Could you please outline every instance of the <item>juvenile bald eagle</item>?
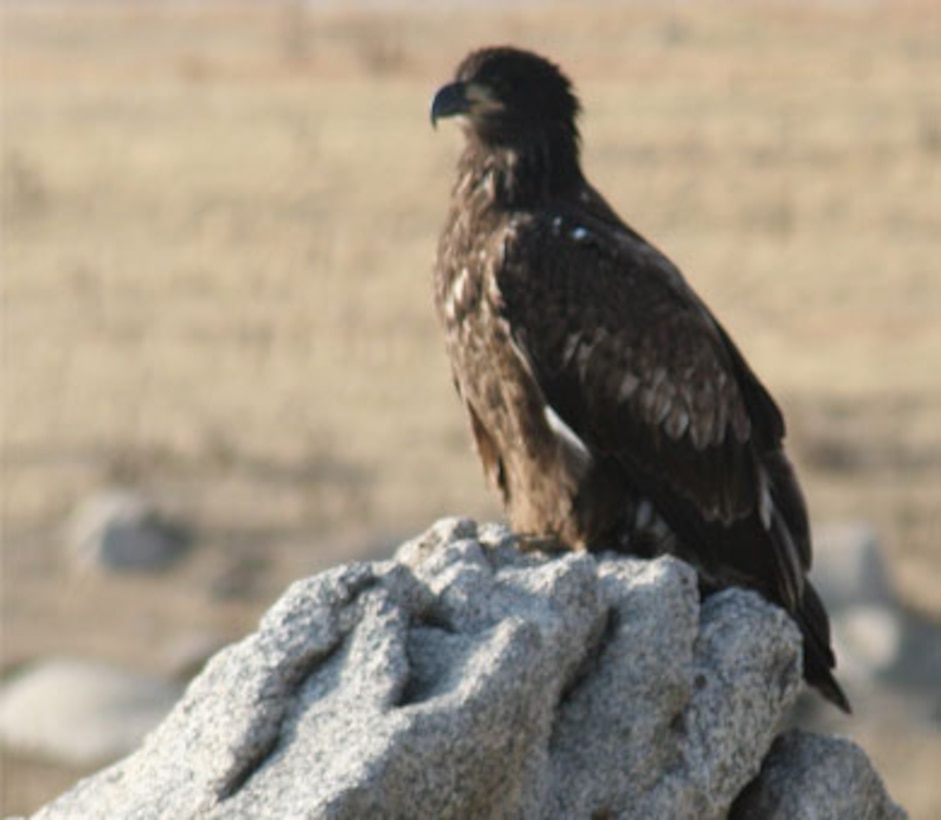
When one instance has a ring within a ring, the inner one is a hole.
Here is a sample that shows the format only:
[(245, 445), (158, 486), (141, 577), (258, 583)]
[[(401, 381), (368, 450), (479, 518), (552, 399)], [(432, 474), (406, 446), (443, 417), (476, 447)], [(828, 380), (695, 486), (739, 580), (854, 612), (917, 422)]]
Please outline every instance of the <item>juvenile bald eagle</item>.
[(781, 446), (786, 428), (780, 411), (725, 331), (670, 261), (623, 222), (584, 176), (579, 163), (578, 102), (569, 81), (553, 63), (531, 53), (506, 47), (473, 51), (458, 67), (455, 80), (437, 91), (431, 110), (432, 122), (456, 115), (464, 120), (466, 138), (435, 270), (436, 304), (444, 329), (456, 387), (464, 402), (485, 472), (497, 487), (517, 533), (551, 538), (573, 549), (616, 549), (643, 556), (672, 553), (697, 566), (705, 593), (736, 584), (754, 589), (792, 614), (804, 637), (804, 677), (840, 708), (849, 711), (848, 701), (833, 677), (828, 618), (816, 592), (805, 577), (812, 559), (807, 513), (796, 476)]

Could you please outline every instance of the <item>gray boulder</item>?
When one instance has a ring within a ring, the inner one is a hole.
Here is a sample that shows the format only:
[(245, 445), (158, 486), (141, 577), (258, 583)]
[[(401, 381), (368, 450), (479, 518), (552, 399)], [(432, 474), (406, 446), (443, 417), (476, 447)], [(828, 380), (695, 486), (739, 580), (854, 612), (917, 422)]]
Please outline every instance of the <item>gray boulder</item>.
[[(672, 558), (645, 561), (610, 555), (566, 554), (556, 558), (520, 553), (504, 529), (448, 519), (399, 549), (394, 561), (346, 565), (294, 584), (263, 619), (257, 632), (213, 658), (173, 712), (134, 755), (81, 783), (37, 815), (42, 818), (130, 817), (141, 818), (427, 818), (721, 818), (759, 771), (779, 724), (800, 689), (799, 633), (784, 613), (748, 591), (729, 590), (700, 605), (694, 571)], [(870, 797), (868, 787), (833, 768), (819, 793), (821, 817), (866, 817), (843, 807)], [(891, 801), (881, 792), (886, 811), (871, 817), (893, 817)], [(791, 770), (792, 787), (801, 788), (804, 771)], [(826, 813), (838, 794), (841, 813)]]

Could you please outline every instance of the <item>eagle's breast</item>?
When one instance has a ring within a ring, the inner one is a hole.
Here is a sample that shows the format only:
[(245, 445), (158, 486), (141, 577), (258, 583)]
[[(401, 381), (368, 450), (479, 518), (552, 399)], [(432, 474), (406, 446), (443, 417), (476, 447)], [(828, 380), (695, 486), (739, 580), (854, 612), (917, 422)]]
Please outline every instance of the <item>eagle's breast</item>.
[(574, 541), (579, 540), (571, 530), (576, 499), (583, 478), (592, 461), (588, 448), (547, 404), (538, 383), (514, 337), (512, 316), (508, 315), (500, 289), (500, 274), (509, 252), (530, 217), (484, 213), (478, 223), (467, 219), (468, 209), (463, 210), (464, 218), (452, 218), (442, 239), (436, 278), (437, 303), (455, 381), (469, 413), (477, 447), (488, 473), (502, 491), (515, 529), (524, 532), (565, 532)]

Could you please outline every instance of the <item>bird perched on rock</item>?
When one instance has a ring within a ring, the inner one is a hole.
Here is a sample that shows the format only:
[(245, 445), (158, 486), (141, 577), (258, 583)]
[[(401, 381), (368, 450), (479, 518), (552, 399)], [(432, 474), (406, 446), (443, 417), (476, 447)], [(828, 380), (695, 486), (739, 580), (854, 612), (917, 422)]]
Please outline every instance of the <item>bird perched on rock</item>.
[(847, 712), (850, 705), (831, 672), (835, 664), (826, 612), (806, 576), (812, 559), (806, 506), (793, 469), (781, 446), (785, 430), (782, 414), (729, 336), (670, 260), (628, 226), (585, 178), (579, 162), (578, 101), (568, 80), (552, 62), (520, 49), (504, 47), (475, 50), (460, 63), (454, 79), (435, 94), (431, 122), (456, 116), (463, 121), (466, 140), (439, 249), (435, 274), (436, 304), (444, 329), (456, 387), (465, 405), (484, 470), (499, 491), (515, 531), (525, 536), (551, 539), (573, 549), (615, 549), (642, 556), (672, 553), (696, 566), (705, 593), (731, 585), (750, 587), (790, 612), (804, 636), (804, 678)]

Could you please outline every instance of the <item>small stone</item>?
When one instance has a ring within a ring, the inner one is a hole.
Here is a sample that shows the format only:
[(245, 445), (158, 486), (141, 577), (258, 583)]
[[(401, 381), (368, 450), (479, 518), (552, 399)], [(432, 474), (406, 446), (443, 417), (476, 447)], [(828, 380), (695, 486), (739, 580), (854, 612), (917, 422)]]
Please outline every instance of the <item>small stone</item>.
[(814, 532), (814, 564), (810, 577), (831, 613), (861, 604), (897, 607), (897, 599), (878, 535), (870, 525), (859, 522), (844, 522), (818, 526)]
[(838, 612), (832, 622), (835, 646), (838, 653), (841, 675), (847, 679), (870, 681), (892, 669), (899, 660), (903, 648), (904, 626), (899, 614), (889, 607), (858, 605)]
[(815, 533), (815, 563), (810, 577), (820, 593), (830, 614), (834, 649), (838, 659), (840, 676), (846, 681), (867, 686), (875, 683), (879, 677), (889, 674), (897, 667), (909, 642), (907, 636), (912, 619), (903, 609), (895, 592), (878, 536), (871, 526), (861, 522), (841, 522), (817, 527)]
[(147, 571), (163, 569), (181, 557), (190, 545), (190, 538), (183, 527), (168, 520), (158, 512), (151, 502), (136, 493), (124, 491), (111, 491), (94, 496), (85, 502), (75, 511), (69, 524), (68, 543), (70, 552), (76, 565), (81, 568), (93, 568), (117, 571)]
[(165, 717), (182, 693), (182, 687), (105, 664), (84, 660), (63, 658), (43, 660), (21, 671), (0, 687), (0, 741), (11, 750), (40, 756), (56, 762), (84, 767), (106, 763), (125, 755), (139, 745), (145, 735)]

